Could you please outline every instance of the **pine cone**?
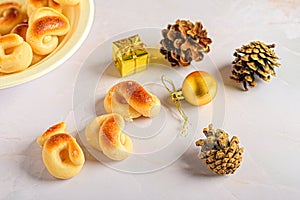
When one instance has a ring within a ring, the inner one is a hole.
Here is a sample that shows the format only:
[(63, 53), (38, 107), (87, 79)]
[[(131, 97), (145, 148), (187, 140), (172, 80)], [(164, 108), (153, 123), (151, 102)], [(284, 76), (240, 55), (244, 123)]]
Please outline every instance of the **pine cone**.
[(276, 56), (274, 51), (271, 49), (275, 47), (275, 44), (267, 45), (262, 42), (258, 41), (254, 41), (247, 45), (243, 45), (240, 49), (236, 49), (236, 52), (234, 53), (235, 59), (233, 62), (232, 75), (233, 76), (229, 77), (237, 82), (243, 82), (243, 86), (245, 90), (249, 90), (247, 89), (247, 82), (250, 87), (256, 86), (255, 78), (255, 74), (260, 78), (265, 81), (269, 81), (271, 76), (276, 76), (274, 69), (276, 67), (280, 67), (280, 65), (277, 61), (279, 58)]
[(225, 174), (233, 174), (240, 165), (242, 158), (243, 148), (239, 147), (239, 141), (237, 137), (233, 136), (229, 142), (228, 134), (224, 131), (219, 129), (215, 130), (214, 131), (212, 123), (207, 127), (209, 128), (204, 128), (203, 132), (207, 138), (196, 141), (196, 146), (201, 146), (201, 152), (199, 156), (208, 167), (211, 170), (216, 174), (224, 175)]
[(162, 29), (162, 34), (164, 38), (161, 41), (162, 46), (160, 51), (171, 64), (173, 66), (188, 66), (192, 60), (199, 61), (203, 59), (204, 53), (208, 53), (210, 50), (209, 45), (213, 41), (207, 37), (207, 31), (205, 30), (200, 22), (193, 23), (187, 20), (180, 20), (178, 19), (174, 25), (168, 25), (167, 29)]

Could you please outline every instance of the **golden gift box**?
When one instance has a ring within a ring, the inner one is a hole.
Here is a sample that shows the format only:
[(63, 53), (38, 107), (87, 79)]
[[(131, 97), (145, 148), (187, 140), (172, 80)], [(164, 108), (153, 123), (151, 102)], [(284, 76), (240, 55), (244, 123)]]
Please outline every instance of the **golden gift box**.
[(136, 35), (116, 41), (113, 42), (113, 56), (114, 62), (120, 73), (122, 77), (130, 75), (144, 70), (147, 68), (148, 60), (149, 55), (148, 54), (145, 44), (143, 43), (138, 35)]

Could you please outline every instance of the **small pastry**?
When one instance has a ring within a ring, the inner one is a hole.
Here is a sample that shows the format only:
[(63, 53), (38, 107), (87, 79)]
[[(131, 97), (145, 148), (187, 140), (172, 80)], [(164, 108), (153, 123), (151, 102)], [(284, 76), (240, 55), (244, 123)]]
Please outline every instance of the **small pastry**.
[(55, 177), (59, 179), (67, 179), (72, 177), (79, 173), (82, 168), (85, 161), (85, 158), (81, 148), (77, 143), (75, 139), (70, 134), (66, 132), (66, 123), (62, 122), (51, 127), (37, 139), (37, 143), (43, 147), (42, 154), (43, 161), (49, 173)]
[(67, 133), (66, 127), (66, 123), (62, 122), (59, 123), (54, 125), (47, 129), (43, 134), (38, 137), (36, 142), (41, 146), (43, 146), (47, 139), (48, 139), (52, 136), (58, 133)]
[(52, 0), (60, 4), (68, 6), (74, 6), (80, 3), (80, 0)]
[(25, 14), (22, 13), (22, 8), (20, 4), (12, 2), (7, 2), (3, 3), (0, 3), (0, 33), (3, 35), (8, 34), (14, 26), (25, 20)]
[(0, 72), (5, 73), (11, 73), (18, 72), (24, 70), (30, 66), (32, 59), (32, 50), (30, 46), (27, 42), (24, 41), (22, 37), (16, 34), (7, 34), (5, 35), (0, 37)]
[(47, 55), (40, 55), (33, 53), (33, 57), (32, 60), (31, 65), (33, 65), (39, 62), (44, 59)]
[[(26, 34), (28, 27), (28, 23), (22, 22), (24, 23), (21, 23), (15, 26), (11, 31), (11, 33), (14, 33), (20, 35), (25, 41), (26, 39)], [(35, 64), (42, 60), (42, 59), (46, 57), (46, 55), (39, 55), (33, 52), (32, 62), (31, 62), (30, 66)]]
[(42, 7), (35, 10), (30, 16), (28, 23), (29, 26), (26, 35), (26, 41), (30, 44), (32, 48), (34, 53), (41, 55), (46, 55), (52, 52), (58, 45), (59, 41), (58, 37), (67, 34), (70, 28), (70, 24), (68, 19), (64, 15), (53, 9), (48, 7)]
[(122, 132), (125, 123), (121, 115), (117, 114), (105, 114), (107, 115), (102, 115), (95, 118), (88, 124), (85, 131), (85, 135), (88, 143), (94, 148), (98, 150), (103, 152), (103, 154), (113, 160), (122, 160), (128, 157), (132, 152), (133, 146), (130, 137)]
[(25, 41), (26, 39), (26, 34), (28, 27), (28, 23), (24, 22), (17, 24), (15, 27), (14, 26), (10, 32), (11, 33), (17, 34), (23, 38)]
[(109, 113), (118, 113), (127, 120), (131, 120), (140, 116), (151, 117), (157, 116), (160, 112), (161, 106), (160, 100), (154, 95), (149, 92), (138, 83), (134, 81), (123, 81), (113, 86), (108, 92), (104, 100), (104, 106), (105, 110)]
[(31, 14), (37, 9), (41, 7), (49, 7), (54, 9), (61, 13), (62, 11), (62, 6), (58, 3), (53, 0), (28, 0), (27, 3), (27, 15), (30, 17)]

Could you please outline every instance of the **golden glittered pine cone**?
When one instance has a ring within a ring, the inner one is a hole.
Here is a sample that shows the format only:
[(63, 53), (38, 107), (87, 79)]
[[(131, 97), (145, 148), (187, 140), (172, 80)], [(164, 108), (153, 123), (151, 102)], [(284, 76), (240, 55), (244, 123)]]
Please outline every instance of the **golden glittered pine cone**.
[(213, 41), (207, 37), (207, 32), (202, 26), (201, 22), (195, 22), (195, 24), (187, 20), (180, 20), (178, 19), (175, 24), (171, 25), (169, 24), (167, 28), (162, 30), (163, 39), (160, 42), (162, 46), (160, 51), (171, 64), (173, 66), (188, 66), (192, 60), (196, 61), (200, 61), (204, 58), (204, 53), (208, 53), (210, 50), (209, 46)]
[(280, 64), (276, 61), (279, 59), (275, 54), (272, 48), (274, 48), (276, 44), (267, 45), (262, 42), (258, 41), (254, 41), (247, 45), (243, 45), (240, 49), (236, 49), (234, 56), (236, 57), (233, 62), (232, 75), (229, 77), (237, 82), (243, 82), (243, 88), (248, 91), (247, 84), (251, 87), (256, 86), (255, 75), (264, 80), (265, 81), (269, 81), (272, 76), (276, 76), (275, 67), (280, 67)]
[(220, 129), (214, 130), (211, 123), (208, 128), (204, 128), (203, 132), (207, 138), (205, 139), (200, 139), (196, 142), (196, 146), (202, 146), (201, 151), (199, 156), (208, 167), (211, 170), (216, 174), (224, 175), (225, 174), (233, 174), (237, 169), (240, 165), (242, 160), (242, 154), (244, 149), (239, 146), (239, 141), (237, 137), (233, 136), (231, 140), (229, 140), (228, 133)]

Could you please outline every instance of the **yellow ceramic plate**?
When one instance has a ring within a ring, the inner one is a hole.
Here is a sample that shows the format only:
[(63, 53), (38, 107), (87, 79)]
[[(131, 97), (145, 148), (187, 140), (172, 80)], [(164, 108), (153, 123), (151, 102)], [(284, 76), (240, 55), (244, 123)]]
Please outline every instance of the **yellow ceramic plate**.
[[(13, 74), (5, 75), (0, 75), (0, 89), (5, 88), (11, 87), (17, 85), (27, 82), (42, 76), (46, 74), (54, 69), (59, 66), (74, 54), (82, 44), (86, 38), (91, 28), (93, 20), (94, 14), (94, 5), (93, 0), (82, 0), (79, 5), (71, 7), (64, 8), (63, 13), (70, 19), (71, 29), (67, 35), (63, 39), (57, 49), (48, 56), (38, 63), (21, 72)], [(26, 0), (13, 0), (16, 2), (24, 3)], [(9, 0), (0, 0), (1, 3)]]

